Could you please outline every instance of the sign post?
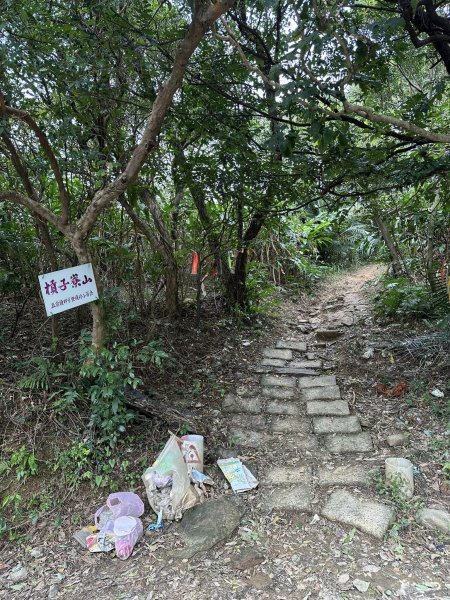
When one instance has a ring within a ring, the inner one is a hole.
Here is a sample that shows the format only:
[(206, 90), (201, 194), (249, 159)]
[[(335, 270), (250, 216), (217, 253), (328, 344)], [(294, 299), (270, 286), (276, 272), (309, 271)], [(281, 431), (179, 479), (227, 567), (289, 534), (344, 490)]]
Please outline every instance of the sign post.
[(96, 300), (98, 299), (98, 293), (91, 263), (81, 265), (45, 274), (39, 275), (39, 282), (47, 316), (51, 316)]

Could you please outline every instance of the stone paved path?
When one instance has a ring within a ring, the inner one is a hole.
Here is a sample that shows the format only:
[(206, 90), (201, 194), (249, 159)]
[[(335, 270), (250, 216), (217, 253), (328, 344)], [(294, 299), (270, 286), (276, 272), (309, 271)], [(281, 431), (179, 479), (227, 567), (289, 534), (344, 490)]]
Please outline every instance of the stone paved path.
[[(320, 512), (323, 517), (348, 525), (381, 539), (395, 518), (392, 508), (371, 498), (367, 488), (370, 482), (371, 470), (376, 464), (376, 455), (370, 431), (363, 431), (360, 420), (343, 397), (336, 374), (329, 374), (335, 367), (326, 360), (327, 343), (337, 340), (341, 334), (334, 312), (333, 318), (321, 323), (315, 318), (312, 333), (305, 329), (305, 335), (279, 340), (274, 347), (266, 348), (255, 370), (259, 377), (258, 385), (238, 388), (235, 394), (228, 394), (223, 401), (223, 410), (230, 414), (229, 439), (245, 452), (251, 449), (257, 460), (259, 455), (269, 457), (259, 479), (263, 510)], [(355, 306), (353, 313), (341, 315), (339, 325), (350, 326), (354, 321)], [(347, 305), (343, 296), (339, 307)]]

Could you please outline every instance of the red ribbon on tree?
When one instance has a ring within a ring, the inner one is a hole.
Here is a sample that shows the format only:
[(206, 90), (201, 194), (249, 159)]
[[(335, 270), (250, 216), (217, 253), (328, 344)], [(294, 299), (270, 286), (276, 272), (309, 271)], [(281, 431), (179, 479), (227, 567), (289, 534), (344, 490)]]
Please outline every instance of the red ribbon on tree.
[(192, 251), (192, 258), (191, 273), (192, 275), (196, 275), (198, 274), (199, 262), (199, 258), (198, 253), (194, 251), (193, 253)]

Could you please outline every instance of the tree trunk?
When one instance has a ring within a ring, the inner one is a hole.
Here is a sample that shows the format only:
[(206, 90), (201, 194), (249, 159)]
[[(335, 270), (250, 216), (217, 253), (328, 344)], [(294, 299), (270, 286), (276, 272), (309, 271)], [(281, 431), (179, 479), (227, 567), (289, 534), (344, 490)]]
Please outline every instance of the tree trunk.
[(167, 315), (171, 318), (176, 318), (179, 313), (179, 297), (178, 293), (179, 289), (178, 282), (178, 268), (177, 264), (173, 262), (173, 263), (166, 265), (165, 276), (166, 287), (165, 306)]
[(440, 200), (439, 194), (437, 191), (435, 201), (429, 209), (429, 217), (427, 225), (426, 244), (427, 242), (426, 251), (426, 267), (427, 279), (432, 292), (435, 294), (439, 293), (439, 288), (436, 281), (436, 273), (435, 273), (433, 256), (434, 252), (434, 238), (435, 222), (436, 210)]
[(234, 301), (236, 305), (245, 310), (248, 306), (247, 290), (246, 286), (247, 272), (248, 248), (243, 246), (238, 252), (235, 263), (234, 281), (235, 293)]
[[(92, 345), (95, 351), (99, 351), (105, 344), (106, 340), (106, 325), (104, 309), (100, 300), (89, 303), (92, 317)], [(80, 264), (92, 263), (87, 246), (86, 242), (78, 237), (69, 237)], [(101, 287), (98, 278), (96, 277), (97, 288), (100, 296), (101, 293)], [(96, 275), (94, 266), (93, 264), (94, 275)]]
[(409, 273), (397, 248), (394, 240), (387, 226), (376, 207), (372, 207), (373, 217), (375, 223), (378, 228), (388, 250), (391, 258), (391, 261), (394, 274), (397, 277), (403, 272), (411, 279), (410, 273)]
[(146, 190), (143, 194), (143, 198), (152, 216), (154, 224), (159, 234), (159, 239), (154, 233), (147, 223), (140, 218), (123, 196), (120, 199), (122, 205), (135, 225), (148, 240), (154, 251), (160, 255), (163, 261), (165, 269), (164, 273), (166, 288), (165, 302), (167, 315), (171, 318), (176, 318), (179, 313), (178, 266), (172, 245), (170, 232), (165, 222), (162, 214), (154, 198)]

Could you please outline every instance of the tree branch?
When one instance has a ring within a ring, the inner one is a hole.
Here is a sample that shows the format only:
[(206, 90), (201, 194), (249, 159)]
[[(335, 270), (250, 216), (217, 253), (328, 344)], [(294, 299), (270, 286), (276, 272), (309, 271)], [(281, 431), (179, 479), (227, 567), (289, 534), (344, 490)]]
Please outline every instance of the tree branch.
[(92, 201), (78, 222), (76, 236), (83, 239), (93, 227), (98, 216), (104, 208), (118, 198), (136, 179), (149, 154), (156, 149), (159, 135), (166, 114), (175, 93), (180, 87), (190, 58), (205, 34), (211, 27), (213, 23), (233, 5), (234, 0), (220, 0), (211, 5), (207, 0), (196, 0), (193, 18), (187, 33), (181, 42), (175, 54), (174, 63), (171, 73), (160, 89), (154, 102), (141, 139), (122, 173), (113, 181), (104, 188), (96, 193)]
[(62, 174), (56, 157), (49, 142), (47, 137), (30, 114), (25, 111), (13, 108), (7, 105), (1, 90), (0, 92), (0, 115), (4, 114), (25, 122), (35, 134), (42, 148), (48, 159), (56, 181), (58, 186), (61, 202), (61, 225), (67, 225), (69, 218), (69, 198), (63, 180)]
[(395, 127), (419, 136), (424, 139), (434, 142), (447, 144), (450, 143), (450, 134), (442, 134), (427, 130), (412, 123), (399, 118), (394, 117), (377, 113), (372, 109), (368, 107), (350, 103), (344, 100), (344, 113), (350, 113), (357, 114), (373, 122), (391, 125)]
[(246, 68), (260, 77), (267, 86), (273, 89), (281, 89), (281, 85), (277, 82), (268, 78), (258, 66), (252, 64), (247, 58), (240, 44), (237, 40), (234, 34), (224, 18), (221, 16), (220, 21), (226, 30), (228, 35), (226, 36), (221, 35), (216, 32), (213, 34), (216, 38), (230, 43), (235, 48)]
[(33, 199), (13, 190), (0, 190), (0, 201), (9, 200), (26, 208), (50, 222), (60, 231), (65, 235), (68, 235), (69, 230), (68, 225), (63, 224), (61, 218), (57, 216), (45, 206)]

